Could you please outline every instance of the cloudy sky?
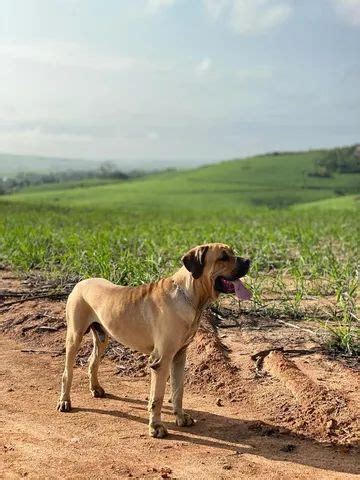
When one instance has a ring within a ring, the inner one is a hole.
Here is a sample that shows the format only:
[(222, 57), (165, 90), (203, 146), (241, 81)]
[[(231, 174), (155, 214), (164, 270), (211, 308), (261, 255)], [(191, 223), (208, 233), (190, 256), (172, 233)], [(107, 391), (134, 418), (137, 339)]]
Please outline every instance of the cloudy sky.
[(0, 0), (0, 152), (88, 158), (114, 158), (139, 159), (182, 159), (187, 162), (236, 157), (273, 150), (302, 149), (350, 144), (360, 141), (360, 0)]

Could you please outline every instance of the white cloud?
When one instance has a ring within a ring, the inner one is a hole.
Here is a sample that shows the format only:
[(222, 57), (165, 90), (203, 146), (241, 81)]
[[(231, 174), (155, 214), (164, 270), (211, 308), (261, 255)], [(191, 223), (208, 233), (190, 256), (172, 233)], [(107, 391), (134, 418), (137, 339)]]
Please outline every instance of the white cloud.
[(195, 69), (195, 73), (200, 76), (202, 75), (210, 69), (212, 64), (212, 60), (209, 58), (205, 58), (201, 60), (201, 62), (196, 65)]
[(273, 67), (263, 66), (265, 67), (259, 67), (248, 69), (240, 68), (236, 70), (236, 75), (238, 79), (242, 82), (264, 81), (272, 78), (274, 74), (274, 70)]
[(338, 14), (342, 17), (344, 21), (350, 25), (355, 26), (360, 26), (360, 0), (332, 0), (336, 10)]
[(209, 16), (215, 21), (219, 18), (228, 4), (228, 0), (203, 0), (203, 4)]
[(146, 136), (147, 139), (150, 140), (158, 140), (159, 136), (159, 134), (158, 133), (154, 131), (150, 131)]
[(203, 0), (205, 8), (209, 16), (214, 20), (218, 20), (226, 8), (227, 13), (224, 17), (233, 31), (241, 35), (249, 35), (262, 34), (267, 32), (284, 22), (291, 15), (292, 8), (287, 1), (269, 0), (219, 0), (219, 3), (214, 0)]
[(235, 31), (242, 35), (248, 35), (265, 33), (285, 21), (289, 16), (291, 12), (291, 8), (288, 4), (284, 3), (275, 2), (271, 0), (234, 0), (231, 15), (230, 24)]
[(48, 65), (54, 67), (73, 67), (97, 70), (111, 70), (115, 71), (131, 69), (145, 63), (138, 59), (131, 57), (122, 57), (114, 55), (108, 55), (86, 49), (77, 44), (62, 42), (50, 42), (29, 45), (21, 44), (0, 45), (0, 59), (33, 62)]
[(151, 13), (156, 13), (162, 9), (174, 5), (176, 0), (147, 0), (146, 3), (146, 10)]

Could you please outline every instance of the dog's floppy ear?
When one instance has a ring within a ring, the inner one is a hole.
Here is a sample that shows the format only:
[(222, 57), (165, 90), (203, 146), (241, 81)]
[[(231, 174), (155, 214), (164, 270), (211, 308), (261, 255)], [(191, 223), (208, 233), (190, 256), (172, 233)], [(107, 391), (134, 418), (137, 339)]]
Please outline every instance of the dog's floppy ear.
[(207, 245), (203, 246), (194, 248), (188, 252), (182, 257), (182, 261), (187, 270), (192, 273), (193, 279), (198, 279), (202, 274), (205, 262), (205, 257), (209, 247)]

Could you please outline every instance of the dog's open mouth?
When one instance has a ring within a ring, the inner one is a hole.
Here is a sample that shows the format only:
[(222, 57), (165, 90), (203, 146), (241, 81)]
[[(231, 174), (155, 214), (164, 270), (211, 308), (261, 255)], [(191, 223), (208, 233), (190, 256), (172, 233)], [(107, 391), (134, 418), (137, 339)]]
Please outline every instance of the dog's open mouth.
[(247, 300), (251, 299), (252, 295), (250, 291), (246, 288), (240, 279), (232, 280), (233, 281), (228, 280), (223, 277), (219, 276), (215, 282), (215, 288), (218, 292), (228, 294), (234, 294), (241, 300)]

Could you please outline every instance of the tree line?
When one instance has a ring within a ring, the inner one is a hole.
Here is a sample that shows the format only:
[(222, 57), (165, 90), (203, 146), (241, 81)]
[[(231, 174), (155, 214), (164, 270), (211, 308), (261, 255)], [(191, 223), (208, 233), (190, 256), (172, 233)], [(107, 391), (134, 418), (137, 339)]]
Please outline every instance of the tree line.
[(327, 177), (332, 177), (336, 173), (341, 173), (345, 174), (354, 173), (360, 173), (360, 145), (355, 145), (353, 146), (333, 149), (327, 152), (322, 158), (315, 160), (314, 170), (308, 173), (310, 176)]
[(128, 173), (123, 172), (112, 162), (108, 161), (102, 163), (98, 168), (89, 170), (69, 170), (54, 172), (39, 173), (35, 172), (21, 172), (11, 177), (0, 177), (0, 195), (9, 194), (24, 188), (34, 186), (46, 184), (53, 184), (71, 181), (79, 181), (89, 179), (101, 179), (126, 180), (145, 175), (145, 172), (139, 171), (135, 171)]

